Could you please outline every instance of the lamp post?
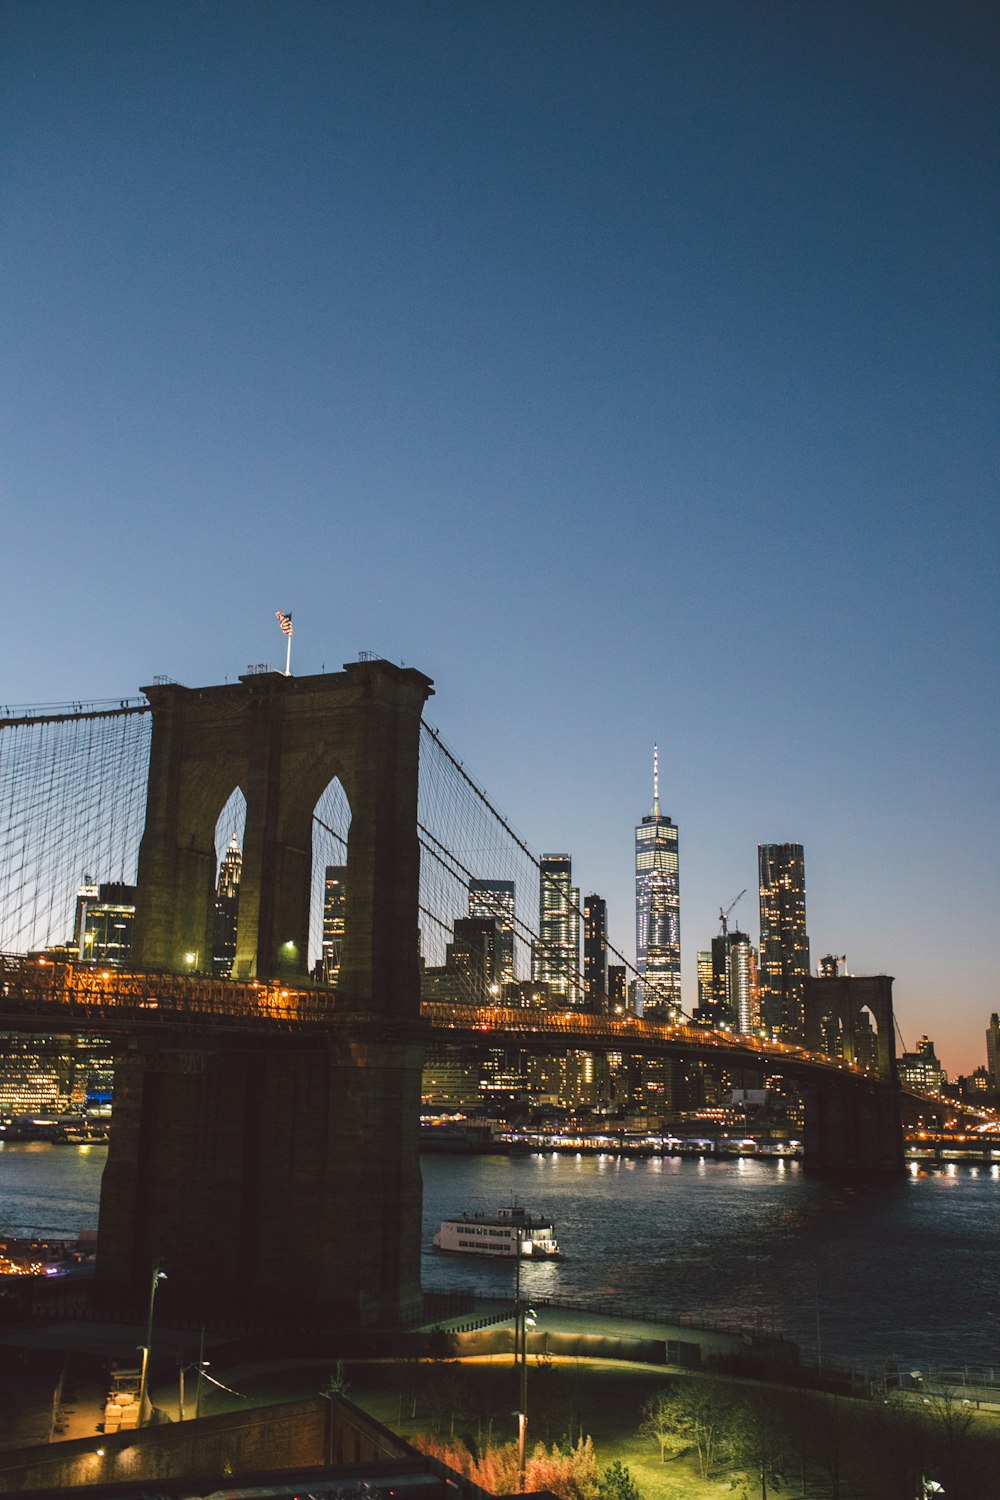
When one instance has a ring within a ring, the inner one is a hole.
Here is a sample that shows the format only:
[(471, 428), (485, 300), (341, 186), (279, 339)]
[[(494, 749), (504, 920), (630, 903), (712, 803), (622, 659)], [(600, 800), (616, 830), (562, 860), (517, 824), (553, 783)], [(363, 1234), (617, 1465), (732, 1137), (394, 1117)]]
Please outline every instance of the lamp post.
[(140, 1382), (138, 1426), (145, 1425), (145, 1406), (147, 1398), (155, 1297), (159, 1282), (166, 1279), (166, 1274), (159, 1265), (154, 1265), (151, 1280), (145, 1343), (142, 1350), (142, 1361)]
[(515, 1368), (520, 1362), (519, 1379), (519, 1408), (516, 1413), (518, 1421), (518, 1480), (521, 1491), (525, 1490), (526, 1478), (527, 1406), (527, 1329), (535, 1326), (536, 1318), (534, 1311), (521, 1296), (522, 1229), (518, 1224), (516, 1231), (515, 1317), (514, 1322), (514, 1356)]

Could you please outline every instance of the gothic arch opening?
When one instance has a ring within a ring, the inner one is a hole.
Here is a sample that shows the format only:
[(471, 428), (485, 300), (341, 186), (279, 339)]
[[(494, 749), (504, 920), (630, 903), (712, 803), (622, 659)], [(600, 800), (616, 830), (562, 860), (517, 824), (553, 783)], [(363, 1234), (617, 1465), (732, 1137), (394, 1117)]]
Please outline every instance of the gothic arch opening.
[(347, 880), (348, 848), (351, 820), (351, 807), (342, 783), (338, 777), (334, 777), (321, 794), (313, 810), (309, 938), (309, 971), (315, 981), (336, 988), (339, 978), (348, 914), (349, 896)]
[(878, 1017), (866, 1003), (857, 1010), (853, 1019), (853, 1047), (855, 1063), (873, 1073), (878, 1071), (879, 1062), (878, 1037)]

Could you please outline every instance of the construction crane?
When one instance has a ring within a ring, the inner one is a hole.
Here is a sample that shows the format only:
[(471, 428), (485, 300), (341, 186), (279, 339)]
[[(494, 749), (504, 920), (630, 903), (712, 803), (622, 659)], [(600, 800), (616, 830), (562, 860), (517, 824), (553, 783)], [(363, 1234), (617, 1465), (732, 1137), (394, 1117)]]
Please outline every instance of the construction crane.
[(728, 919), (730, 914), (738, 903), (746, 893), (745, 887), (730, 904), (728, 908), (724, 911), (720, 908), (721, 936), (726, 937), (728, 933)]

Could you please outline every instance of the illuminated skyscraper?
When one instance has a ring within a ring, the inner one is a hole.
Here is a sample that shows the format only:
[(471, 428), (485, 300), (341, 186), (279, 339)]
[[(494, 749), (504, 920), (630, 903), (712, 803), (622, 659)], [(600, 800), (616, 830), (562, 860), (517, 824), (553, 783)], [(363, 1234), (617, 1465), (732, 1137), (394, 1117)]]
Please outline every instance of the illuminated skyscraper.
[(231, 976), (236, 953), (240, 879), (242, 870), (242, 857), (237, 836), (233, 834), (219, 870), (213, 920), (212, 972), (216, 977), (227, 978)]
[(337, 986), (342, 959), (346, 919), (346, 886), (347, 866), (327, 866), (325, 872), (322, 947), (322, 975), (324, 984)]
[(760, 954), (760, 981), (762, 1021), (769, 1035), (787, 1042), (802, 1043), (805, 1039), (804, 991), (810, 968), (810, 949), (806, 928), (804, 854), (802, 844), (759, 844)]
[(572, 886), (571, 857), (565, 854), (547, 854), (540, 858), (539, 938), (533, 946), (532, 963), (532, 980), (547, 985), (549, 996), (558, 1002), (578, 1005), (581, 999), (579, 977), (580, 955), (579, 890)]
[(77, 898), (76, 919), (73, 946), (81, 960), (110, 967), (126, 968), (130, 961), (136, 894), (135, 887), (118, 882), (102, 883), (95, 888), (89, 881), (81, 888)]
[(637, 1011), (672, 1020), (679, 1016), (681, 999), (681, 970), (679, 902), (678, 830), (669, 817), (660, 811), (659, 792), (658, 747), (654, 747), (653, 778), (653, 810), (635, 829), (636, 942), (638, 981)]
[(584, 961), (583, 972), (585, 1009), (597, 1013), (604, 1013), (608, 1007), (607, 905), (604, 899), (595, 894), (590, 894), (584, 902)]
[(989, 1027), (986, 1032), (987, 1054), (987, 1069), (991, 1082), (991, 1087), (994, 1092), (1000, 1092), (1000, 1015), (992, 1012)]
[(718, 1028), (736, 1029), (736, 1012), (730, 1002), (729, 959), (729, 947), (727, 935), (722, 934), (712, 939), (710, 950), (699, 952), (697, 956), (698, 990), (698, 1004), (697, 1019), (703, 1024)]
[(609, 1011), (616, 1014), (621, 1014), (627, 1008), (628, 993), (626, 969), (625, 965), (609, 964), (607, 970), (607, 984), (608, 1006)]
[(724, 939), (728, 949), (728, 1004), (735, 1028), (742, 1034), (753, 1035), (759, 1033), (761, 1020), (757, 954), (750, 942), (749, 936), (737, 929), (728, 933)]
[(468, 917), (492, 919), (497, 923), (497, 935), (495, 965), (495, 979), (501, 986), (511, 983), (516, 979), (514, 927), (515, 921), (515, 883), (510, 881), (471, 878), (469, 882)]

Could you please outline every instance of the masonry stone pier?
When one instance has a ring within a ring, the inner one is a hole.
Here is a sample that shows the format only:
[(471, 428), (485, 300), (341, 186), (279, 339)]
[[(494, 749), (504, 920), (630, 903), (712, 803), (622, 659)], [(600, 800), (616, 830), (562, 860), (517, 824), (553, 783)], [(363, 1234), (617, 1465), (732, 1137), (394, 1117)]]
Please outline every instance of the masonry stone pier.
[(904, 1156), (900, 1093), (895, 1051), (895, 1027), (892, 996), (893, 977), (888, 975), (834, 975), (808, 978), (805, 993), (807, 1044), (810, 1048), (872, 1070), (871, 1081), (844, 1085), (834, 1076), (807, 1089), (805, 1155), (806, 1164), (829, 1172), (903, 1172)]
[(107, 1300), (141, 1295), (156, 1260), (168, 1270), (163, 1292), (188, 1306), (319, 1315), (352, 1327), (393, 1323), (418, 1307), (421, 1197), (418, 1146), (421, 1046), (419, 1034), (417, 777), (421, 711), (432, 685), (424, 674), (377, 660), (349, 664), (343, 673), (294, 679), (273, 673), (241, 678), (238, 684), (200, 689), (169, 685), (146, 689), (154, 713), (146, 824), (140, 852), (134, 954), (138, 969), (181, 973), (210, 968), (216, 820), (235, 786), (243, 788), (247, 809), (234, 977), (303, 981), (308, 962), (313, 809), (332, 777), (339, 777), (351, 805), (345, 942), (337, 997), (338, 1020), (321, 1035), (194, 1032), (182, 1050), (174, 1034), (132, 1033), (118, 1061), (112, 1139), (102, 1188), (98, 1261), (98, 1293)]

